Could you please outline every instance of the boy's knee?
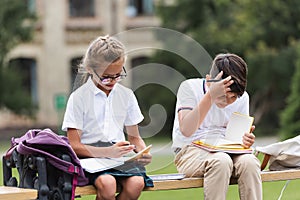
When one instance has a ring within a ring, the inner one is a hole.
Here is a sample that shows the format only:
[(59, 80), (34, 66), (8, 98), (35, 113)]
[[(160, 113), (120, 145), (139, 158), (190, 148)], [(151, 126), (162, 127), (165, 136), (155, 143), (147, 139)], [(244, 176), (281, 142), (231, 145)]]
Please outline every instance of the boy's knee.
[(260, 164), (259, 160), (254, 156), (256, 155), (250, 154), (246, 154), (244, 155), (243, 155), (239, 161), (240, 166), (245, 169), (249, 170), (254, 169), (252, 170), (256, 169), (260, 169)]
[(228, 154), (224, 153), (216, 153), (214, 157), (214, 158), (211, 159), (211, 163), (212, 167), (217, 168), (222, 170), (226, 170), (226, 169), (230, 171), (231, 172), (233, 168), (233, 162), (231, 158)]

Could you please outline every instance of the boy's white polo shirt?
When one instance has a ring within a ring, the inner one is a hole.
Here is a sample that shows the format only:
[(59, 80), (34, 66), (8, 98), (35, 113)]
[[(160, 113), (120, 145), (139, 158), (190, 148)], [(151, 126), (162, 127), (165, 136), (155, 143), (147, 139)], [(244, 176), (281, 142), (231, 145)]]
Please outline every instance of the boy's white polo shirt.
[(178, 109), (184, 107), (192, 108), (196, 107), (201, 100), (205, 94), (205, 90), (207, 90), (204, 79), (196, 78), (187, 80), (181, 83), (177, 93), (177, 98), (175, 114), (172, 137), (173, 141), (172, 149), (181, 148), (186, 145), (192, 144), (190, 143), (195, 140), (203, 139), (203, 140), (212, 138), (217, 140), (223, 138), (224, 138), (227, 125), (230, 117), (233, 112), (238, 112), (244, 114), (249, 115), (249, 94), (245, 91), (243, 95), (234, 102), (224, 108), (220, 108), (213, 104), (199, 128), (195, 132), (191, 137), (185, 137), (180, 131), (178, 116)]
[(71, 94), (68, 101), (62, 127), (62, 131), (67, 131), (67, 128), (73, 128), (82, 130), (81, 142), (85, 144), (94, 143), (98, 141), (109, 142), (113, 141), (116, 142), (125, 140), (124, 131), (124, 126), (136, 125), (142, 121), (144, 117), (141, 112), (136, 98), (132, 90), (116, 83), (114, 87), (108, 96), (103, 91), (96, 87), (91, 78), (89, 78), (87, 82)]

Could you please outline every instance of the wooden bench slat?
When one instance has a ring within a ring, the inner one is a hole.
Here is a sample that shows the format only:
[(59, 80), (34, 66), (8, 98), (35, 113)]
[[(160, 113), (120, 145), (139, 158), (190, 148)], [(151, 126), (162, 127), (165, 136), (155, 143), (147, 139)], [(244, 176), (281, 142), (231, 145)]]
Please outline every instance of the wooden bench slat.
[(75, 192), (75, 196), (83, 196), (92, 194), (96, 194), (96, 190), (94, 186), (92, 185), (89, 185), (85, 186), (77, 186)]
[[(172, 180), (154, 181), (154, 187), (145, 187), (143, 191), (148, 191), (171, 190), (181, 189), (194, 188), (199, 188), (203, 187), (203, 178), (185, 178), (181, 180)], [(14, 187), (0, 186), (0, 199), (13, 199), (13, 198), (22, 200), (35, 199), (37, 196), (37, 190), (33, 189), (26, 189)], [(296, 169), (294, 170), (272, 171), (262, 171), (261, 174), (262, 182), (279, 181), (289, 180), (300, 179), (300, 169)], [(77, 186), (76, 191), (76, 196), (92, 195), (96, 194), (96, 190), (93, 185), (83, 186), (84, 187)], [(232, 177), (230, 184), (237, 184), (237, 179)]]
[[(198, 188), (203, 187), (203, 178), (184, 178), (186, 179), (178, 180), (170, 180), (158, 181), (154, 181), (154, 187), (148, 187), (144, 188), (144, 191), (148, 191), (169, 190), (183, 189), (192, 188)], [(265, 171), (261, 172), (262, 182), (279, 181), (289, 180), (300, 179), (300, 170), (286, 170), (282, 171)], [(93, 186), (89, 185), (90, 186), (78, 187), (76, 189), (76, 195), (82, 196), (86, 195), (95, 194), (96, 190)], [(230, 184), (237, 184), (237, 180), (236, 178), (232, 178)]]
[(158, 181), (154, 181), (154, 187), (148, 187), (144, 188), (144, 191), (148, 191), (163, 190), (168, 190), (181, 189), (194, 188), (199, 187), (203, 187), (203, 178), (184, 178), (186, 179), (178, 180), (170, 180)]
[(286, 180), (290, 180), (299, 179), (300, 177), (300, 169), (295, 169), (291, 170), (275, 171), (265, 171), (261, 172), (261, 174), (262, 182), (279, 181)]
[(1, 186), (0, 187), (0, 199), (2, 200), (9, 199), (14, 199), (23, 200), (36, 199), (37, 197), (37, 190), (33, 189), (27, 189), (15, 187)]

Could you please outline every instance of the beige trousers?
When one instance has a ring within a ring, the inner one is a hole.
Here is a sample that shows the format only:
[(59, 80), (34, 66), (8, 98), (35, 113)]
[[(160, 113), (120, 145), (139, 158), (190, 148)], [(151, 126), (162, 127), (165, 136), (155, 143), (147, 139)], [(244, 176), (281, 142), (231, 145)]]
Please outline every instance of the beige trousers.
[(185, 173), (189, 177), (204, 177), (204, 196), (205, 200), (225, 200), (231, 175), (232, 176), (238, 177), (239, 194), (241, 200), (262, 200), (262, 185), (260, 173), (260, 161), (252, 154), (231, 155), (222, 152), (212, 153), (190, 145), (184, 147), (175, 157), (175, 164), (179, 173)]

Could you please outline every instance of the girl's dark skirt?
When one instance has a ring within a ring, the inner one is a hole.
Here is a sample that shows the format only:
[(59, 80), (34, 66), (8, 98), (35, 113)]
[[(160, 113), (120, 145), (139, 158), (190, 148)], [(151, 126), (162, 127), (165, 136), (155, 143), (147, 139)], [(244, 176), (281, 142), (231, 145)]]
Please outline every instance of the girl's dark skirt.
[(108, 174), (114, 176), (118, 181), (118, 178), (123, 178), (135, 176), (142, 176), (144, 179), (144, 183), (146, 187), (153, 187), (153, 181), (150, 177), (146, 175), (146, 171), (144, 166), (140, 165), (135, 162), (128, 162), (121, 166), (103, 171), (94, 173), (85, 172), (86, 177), (89, 179), (89, 183), (94, 185), (95, 181), (99, 176)]

